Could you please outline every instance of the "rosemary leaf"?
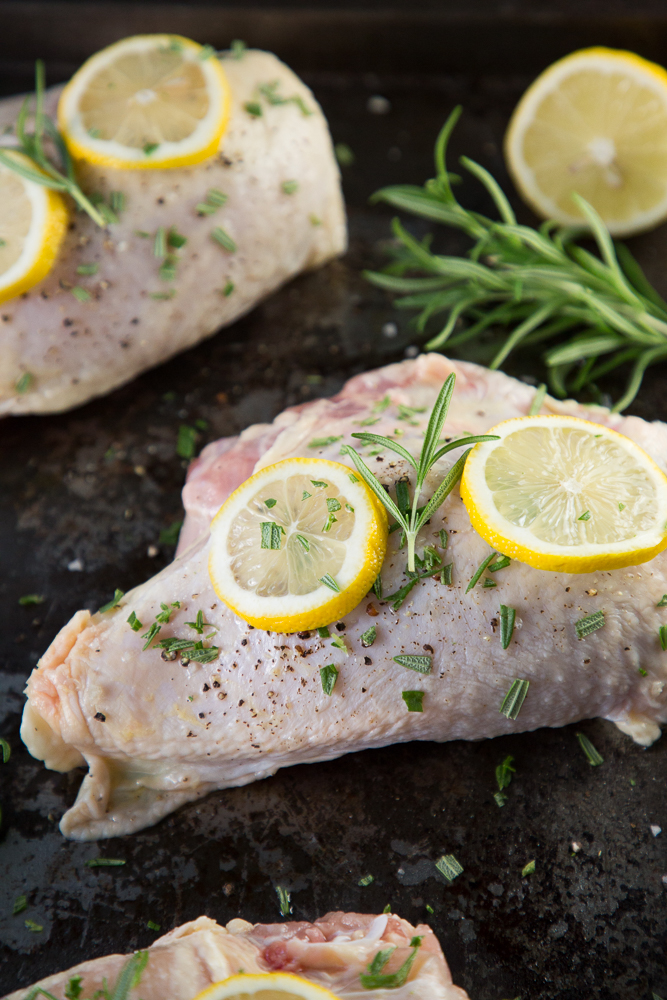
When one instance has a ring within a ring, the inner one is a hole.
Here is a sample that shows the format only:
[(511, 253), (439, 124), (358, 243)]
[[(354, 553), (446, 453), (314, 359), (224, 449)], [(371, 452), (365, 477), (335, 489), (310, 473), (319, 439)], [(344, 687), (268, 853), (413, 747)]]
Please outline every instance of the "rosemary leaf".
[(464, 871), (463, 867), (452, 853), (441, 857), (435, 864), (436, 868), (441, 872), (450, 883)]
[(511, 685), (501, 704), (499, 711), (509, 719), (516, 720), (519, 714), (529, 689), (530, 682), (527, 680), (515, 679)]
[(276, 886), (275, 889), (279, 902), (279, 908), (282, 916), (289, 916), (292, 911), (291, 902), (291, 892), (280, 886)]
[(582, 732), (577, 732), (576, 736), (583, 751), (588, 761), (591, 766), (600, 766), (604, 761), (604, 759), (589, 739)]
[(337, 679), (339, 675), (339, 671), (334, 664), (330, 664), (322, 668), (321, 667), (319, 672), (323, 691), (325, 695), (330, 696), (332, 695)]
[(236, 252), (237, 246), (235, 242), (229, 234), (221, 227), (216, 227), (211, 234), (212, 239), (220, 245), (224, 249), (230, 253)]
[(320, 577), (320, 582), (336, 593), (340, 593), (340, 588), (337, 582), (331, 575), (327, 573), (321, 579)]
[(502, 648), (507, 649), (510, 645), (515, 625), (516, 609), (500, 604), (500, 635)]
[(377, 634), (377, 630), (375, 625), (371, 625), (366, 631), (361, 634), (360, 639), (362, 646), (365, 648), (372, 646), (375, 641)]
[(407, 707), (408, 712), (414, 712), (423, 713), (423, 705), (424, 691), (408, 690), (402, 692), (402, 697)]
[(468, 585), (465, 592), (467, 594), (473, 589), (489, 565), (496, 556), (496, 552), (492, 552), (480, 565), (475, 572)]
[(575, 624), (576, 633), (579, 640), (586, 637), (604, 626), (605, 622), (604, 612), (600, 610), (578, 620)]
[(113, 598), (107, 603), (100, 608), (98, 613), (105, 613), (117, 607), (120, 601), (124, 595), (124, 592), (118, 589), (115, 589)]
[(531, 860), (524, 866), (521, 873), (522, 877), (525, 877), (529, 875), (534, 873), (536, 869), (536, 864), (535, 860)]
[(432, 667), (432, 659), (431, 655), (400, 654), (393, 657), (393, 660), (406, 668), (423, 674), (427, 674), (431, 673)]

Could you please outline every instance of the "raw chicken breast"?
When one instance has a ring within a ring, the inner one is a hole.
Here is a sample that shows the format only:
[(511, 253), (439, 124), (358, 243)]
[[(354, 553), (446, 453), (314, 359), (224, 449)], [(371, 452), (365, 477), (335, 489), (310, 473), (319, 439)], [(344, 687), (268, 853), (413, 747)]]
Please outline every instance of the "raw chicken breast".
[[(286, 411), (270, 426), (249, 428), (238, 439), (211, 444), (193, 465), (183, 495), (188, 513), (178, 557), (158, 575), (125, 596), (116, 610), (103, 614), (79, 611), (54, 641), (29, 679), (22, 735), (31, 753), (58, 771), (86, 763), (90, 766), (73, 807), (62, 817), (61, 830), (70, 839), (89, 840), (131, 832), (150, 825), (180, 805), (210, 791), (267, 777), (283, 766), (334, 758), (348, 752), (410, 740), (478, 739), (600, 716), (611, 720), (645, 746), (656, 740), (667, 717), (667, 660), (657, 636), (665, 614), (655, 606), (667, 589), (667, 552), (636, 568), (572, 576), (537, 570), (517, 562), (494, 574), (497, 588), (465, 587), (490, 549), (474, 531), (456, 490), (420, 534), (417, 548), (440, 543), (439, 530), (449, 533), (445, 561), (453, 563), (453, 584), (447, 587), (432, 577), (417, 584), (398, 611), (372, 594), (331, 631), (345, 640), (349, 655), (315, 632), (281, 636), (253, 629), (227, 609), (213, 592), (207, 569), (210, 519), (227, 496), (253, 470), (291, 456), (319, 454), (343, 462), (338, 449), (375, 409), (378, 433), (401, 431), (403, 445), (417, 453), (430, 409), (445, 378), (454, 370), (458, 379), (444, 435), (482, 432), (501, 420), (527, 413), (536, 390), (499, 372), (427, 355), (355, 377), (338, 396)], [(207, 664), (167, 662), (126, 624), (133, 611), (147, 629), (164, 603), (180, 602), (159, 637), (188, 637), (199, 609), (216, 631), (219, 659)], [(667, 464), (667, 426), (546, 398), (545, 411), (581, 415), (617, 429), (642, 445), (664, 469)], [(382, 572), (383, 594), (393, 594), (405, 581), (406, 556), (394, 532)], [(517, 720), (507, 719), (498, 709), (514, 678), (530, 680), (530, 690)], [(410, 471), (397, 456), (387, 453), (367, 456), (382, 481), (389, 484)], [(509, 649), (501, 649), (498, 618), (500, 603), (517, 609), (516, 626)], [(574, 622), (599, 608), (605, 612), (605, 627), (579, 641)], [(392, 659), (399, 654), (432, 655), (432, 672), (425, 675), (406, 669)], [(331, 697), (323, 693), (318, 669), (333, 662), (341, 672)], [(423, 713), (407, 712), (403, 690), (423, 691)], [(428, 494), (458, 453), (452, 454), (426, 482)], [(378, 634), (371, 648), (363, 648), (359, 637), (373, 624)], [(336, 441), (327, 448), (309, 448), (309, 442), (326, 435)]]
[[(203, 989), (242, 970), (246, 973), (264, 973), (278, 970), (291, 972), (329, 989), (341, 1000), (356, 1000), (371, 996), (378, 1000), (468, 1000), (465, 991), (453, 985), (451, 975), (437, 939), (427, 925), (413, 926), (398, 916), (385, 914), (379, 916), (333, 912), (311, 923), (304, 921), (255, 926), (241, 919), (234, 919), (224, 928), (206, 916), (185, 924), (157, 940), (149, 950), (149, 959), (139, 985), (130, 995), (148, 1000), (192, 1000)], [(104, 979), (113, 984), (128, 956), (113, 955), (88, 961), (36, 983), (60, 999), (71, 976), (82, 976), (82, 996), (90, 996), (101, 987)], [(362, 988), (359, 978), (379, 951), (394, 946), (394, 953), (383, 971), (389, 973), (396, 971), (411, 953), (410, 942), (414, 935), (423, 938), (406, 983), (401, 987), (372, 989), (372, 993)], [(29, 986), (7, 996), (3, 1000), (25, 1000)]]
[[(0, 414), (60, 412), (107, 392), (191, 346), (250, 310), (256, 303), (302, 270), (319, 266), (345, 250), (346, 226), (338, 170), (326, 121), (310, 90), (273, 54), (249, 50), (241, 57), (222, 60), (232, 89), (232, 113), (218, 156), (184, 169), (120, 170), (95, 166), (81, 167), (78, 177), (86, 193), (122, 191), (126, 198), (120, 221), (103, 231), (84, 213), (74, 214), (59, 259), (50, 274), (30, 292), (0, 305)], [(180, 251), (174, 283), (159, 279), (160, 260), (153, 255), (154, 236), (159, 227), (174, 228), (189, 241)], [(211, 215), (199, 216), (196, 209), (212, 187), (227, 195), (227, 203)], [(294, 101), (276, 106), (265, 101), (257, 88), (276, 81), (279, 97), (301, 97), (306, 115)], [(0, 135), (16, 121), (21, 98), (0, 100)], [(222, 227), (237, 244), (237, 252), (229, 253), (210, 237), (215, 227)], [(77, 266), (94, 263), (100, 267), (95, 277), (78, 276)], [(61, 87), (47, 94), (47, 112), (54, 114)], [(82, 286), (92, 295), (90, 301), (79, 302), (71, 287)], [(28, 390), (19, 394), (15, 384), (28, 372), (32, 377)], [(252, 116), (243, 106), (249, 102), (261, 104), (262, 116)], [(298, 186), (290, 195), (282, 189), (287, 180)]]

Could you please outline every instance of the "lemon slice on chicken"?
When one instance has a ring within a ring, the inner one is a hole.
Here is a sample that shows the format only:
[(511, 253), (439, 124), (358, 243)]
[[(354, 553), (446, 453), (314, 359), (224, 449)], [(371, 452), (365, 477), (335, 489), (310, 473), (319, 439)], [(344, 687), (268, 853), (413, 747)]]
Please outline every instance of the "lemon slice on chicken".
[(667, 477), (637, 444), (611, 429), (579, 418), (555, 415), (510, 419), (489, 430), (500, 439), (475, 445), (467, 461), (461, 481), (461, 494), (475, 530), (499, 552), (538, 568), (553, 571), (583, 573), (614, 569), (647, 561), (667, 547)]
[(198, 163), (216, 152), (229, 117), (230, 91), (225, 74), (213, 50), (178, 35), (142, 35), (124, 39), (100, 51), (86, 61), (63, 90), (58, 106), (58, 123), (72, 156), (87, 162), (119, 168), (179, 167)]
[[(0, 303), (17, 296), (28, 290), (44, 278), (55, 262), (67, 227), (67, 208), (60, 194), (22, 176), (0, 162)], [(18, 152), (5, 150), (6, 155), (32, 173), (39, 172), (34, 163)]]
[(237, 615), (259, 628), (281, 632), (294, 632), (326, 625), (350, 612), (364, 597), (380, 572), (387, 545), (387, 514), (363, 481), (348, 466), (322, 459), (291, 458), (261, 470), (245, 482), (229, 497), (212, 522), (209, 573), (216, 593)]
[(336, 996), (327, 989), (293, 974), (280, 972), (263, 974), (241, 974), (233, 976), (221, 982), (214, 984), (198, 994), (195, 1000), (339, 1000)]
[(586, 223), (571, 195), (576, 191), (596, 209), (613, 235), (628, 235), (655, 225), (667, 217), (667, 73), (663, 68), (628, 52), (603, 48), (591, 48), (572, 53), (546, 69), (524, 94), (513, 114), (505, 140), (506, 160), (521, 195), (540, 214), (566, 225)]

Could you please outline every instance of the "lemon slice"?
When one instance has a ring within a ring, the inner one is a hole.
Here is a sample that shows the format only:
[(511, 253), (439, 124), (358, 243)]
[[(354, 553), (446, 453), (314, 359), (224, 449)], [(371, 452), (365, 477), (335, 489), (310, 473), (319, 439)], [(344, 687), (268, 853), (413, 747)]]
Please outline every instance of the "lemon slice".
[(364, 598), (380, 571), (387, 546), (387, 514), (361, 479), (345, 465), (321, 459), (291, 458), (261, 470), (245, 482), (229, 497), (212, 522), (209, 572), (216, 594), (239, 616), (260, 629), (291, 632), (323, 626), (348, 613)]
[(216, 153), (229, 116), (230, 90), (223, 69), (211, 49), (178, 35), (142, 35), (124, 39), (100, 51), (86, 61), (63, 90), (58, 107), (58, 123), (72, 156), (88, 162), (119, 168), (179, 167), (197, 163)]
[(499, 435), (499, 440), (475, 445), (466, 463), (461, 484), (461, 494), (475, 529), (495, 550), (538, 568), (552, 571), (582, 573), (612, 569), (645, 562), (667, 547), (667, 477), (644, 451), (630, 439), (610, 429), (578, 418), (554, 415), (519, 418), (504, 421), (488, 432)]
[(537, 213), (567, 225), (582, 223), (582, 216), (571, 196), (576, 191), (596, 209), (613, 235), (627, 235), (653, 226), (667, 217), (667, 72), (661, 67), (628, 52), (595, 47), (573, 53), (546, 69), (524, 94), (514, 112), (505, 139), (506, 158), (518, 190)]
[(193, 1000), (339, 1000), (329, 990), (293, 974), (280, 972), (264, 974), (239, 974), (211, 986), (197, 995)]
[[(50, 270), (57, 256), (67, 228), (67, 210), (61, 194), (21, 176), (0, 162), (0, 303), (23, 293), (43, 279)], [(38, 169), (32, 161), (18, 152), (4, 150), (7, 154), (34, 173)]]

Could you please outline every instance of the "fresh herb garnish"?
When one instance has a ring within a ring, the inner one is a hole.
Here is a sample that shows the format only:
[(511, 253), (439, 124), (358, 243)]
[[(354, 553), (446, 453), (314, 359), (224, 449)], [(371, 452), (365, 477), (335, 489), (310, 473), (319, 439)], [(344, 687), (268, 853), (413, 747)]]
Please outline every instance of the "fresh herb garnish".
[(302, 502), (306, 500), (307, 499), (312, 497), (312, 494), (307, 491), (304, 490), (302, 494)]
[(492, 552), (480, 565), (475, 572), (468, 585), (465, 592), (467, 594), (474, 588), (484, 572), (496, 556), (496, 552)]
[(87, 290), (80, 286), (74, 286), (71, 290), (72, 294), (79, 302), (83, 303), (87, 302), (91, 300), (91, 295)]
[(32, 920), (28, 918), (24, 922), (26, 929), (34, 933), (39, 933), (43, 931), (43, 926)]
[(453, 564), (451, 563), (443, 566), (442, 571), (440, 575), (440, 582), (444, 585), (450, 586), (452, 584), (452, 580)]
[[(35, 377), (29, 372), (24, 372), (19, 378), (15, 384), (16, 392), (22, 395), (26, 393), (32, 385)], [(0, 156), (0, 162), (2, 162), (1, 155)]]
[(119, 605), (120, 601), (124, 595), (124, 592), (118, 589), (115, 589), (113, 598), (107, 603), (100, 608), (98, 613), (105, 613), (115, 608)]
[(308, 444), (308, 448), (323, 448), (339, 441), (342, 439), (342, 435), (338, 436), (332, 436), (321, 438), (312, 439)]
[(488, 571), (494, 573), (509, 566), (511, 562), (510, 558), (502, 554), (496, 561), (487, 566)]
[(497, 587), (497, 582), (490, 578), (485, 578), (483, 584), (482, 583), (483, 588), (493, 588)]
[(330, 512), (326, 521), (322, 529), (323, 532), (329, 532), (333, 524), (337, 522), (337, 518)]
[(258, 89), (260, 93), (267, 101), (271, 105), (284, 105), (290, 103), (295, 104), (304, 116), (310, 116), (313, 112), (306, 106), (302, 97), (297, 95), (285, 98), (276, 92), (280, 82), (276, 80), (269, 83), (260, 85)]
[(0, 759), (5, 765), (9, 761), (11, 754), (11, 747), (7, 740), (1, 737), (0, 738)]
[(311, 480), (312, 485), (319, 488), (328, 488), (328, 484), (327, 483), (323, 481), (319, 481)]
[(356, 158), (354, 152), (348, 144), (340, 142), (335, 144), (334, 149), (336, 159), (340, 166), (344, 167), (348, 167), (354, 164)]
[(176, 446), (177, 455), (182, 458), (188, 460), (193, 458), (196, 450), (196, 444), (198, 436), (196, 429), (188, 425), (181, 424), (179, 427)]
[(667, 606), (667, 594), (664, 594), (661, 599), (656, 605), (656, 607), (663, 607)]
[(233, 58), (237, 59), (241, 59), (247, 50), (247, 44), (242, 40), (236, 39), (231, 42), (230, 51)]
[(408, 690), (402, 692), (402, 697), (407, 707), (408, 712), (423, 712), (423, 705), (424, 691)]
[(340, 593), (340, 588), (337, 582), (331, 575), (327, 573), (322, 577), (319, 581), (336, 593)]
[(291, 893), (281, 886), (276, 886), (275, 889), (279, 902), (279, 908), (282, 916), (287, 916), (292, 912), (291, 901)]
[(222, 192), (216, 189), (209, 189), (205, 201), (197, 204), (196, 209), (197, 214), (201, 216), (207, 216), (213, 214), (226, 203), (228, 196)]
[(170, 616), (172, 612), (169, 606), (162, 602), (160, 603), (161, 611), (156, 616), (156, 621), (160, 623), (165, 624), (169, 622)]
[(375, 625), (371, 625), (366, 631), (361, 634), (360, 639), (362, 646), (366, 648), (372, 646), (376, 638), (377, 634), (377, 630)]
[(253, 117), (260, 117), (264, 114), (261, 106), (258, 102), (254, 101), (249, 101), (244, 103), (243, 107), (246, 112)]
[(339, 673), (334, 664), (330, 664), (322, 668), (319, 670), (323, 693), (330, 696), (333, 692)]
[(159, 148), (159, 143), (151, 142), (146, 142), (143, 147), (143, 151), (145, 155), (149, 156)]
[(13, 904), (12, 911), (12, 915), (18, 915), (23, 912), (27, 909), (27, 895), (19, 895), (15, 900)]
[(585, 734), (577, 731), (576, 736), (583, 751), (587, 758), (588, 762), (591, 766), (600, 766), (604, 761), (604, 759), (599, 752)]
[(39, 605), (43, 603), (45, 599), (44, 596), (37, 594), (27, 594), (19, 597), (18, 601), (19, 605), (24, 606), (30, 606)]
[(376, 496), (403, 529), (408, 544), (408, 570), (415, 572), (415, 546), (418, 532), (441, 505), (459, 480), (470, 449), (465, 452), (444, 477), (419, 515), (418, 502), (426, 477), (434, 465), (446, 454), (454, 449), (481, 441), (496, 440), (497, 436), (490, 435), (470, 436), (457, 440), (438, 448), (441, 433), (454, 390), (455, 378), (453, 372), (444, 383), (431, 414), (420, 455), (417, 461), (398, 441), (368, 432), (355, 432), (352, 436), (365, 442), (381, 444), (399, 455), (415, 470), (416, 477), (410, 514), (403, 513), (390, 497), (355, 449), (350, 446), (344, 446), (342, 452), (350, 456), (359, 473)]
[(200, 608), (197, 613), (196, 618), (194, 622), (186, 622), (185, 624), (193, 629), (200, 635), (203, 633), (205, 627), (211, 627), (210, 624), (204, 621), (203, 612)]
[(659, 627), (659, 637), (661, 645), (663, 651), (667, 649), (667, 626), (664, 625)]
[(435, 866), (445, 877), (450, 883), (464, 871), (463, 867), (453, 854), (442, 856), (439, 860), (435, 862)]
[(538, 415), (543, 405), (547, 390), (547, 387), (545, 383), (541, 383), (537, 389), (532, 403), (528, 412), (528, 416), (533, 416)]
[(358, 884), (361, 887), (367, 887), (375, 881), (374, 875), (369, 874), (359, 879)]
[(391, 603), (393, 610), (398, 610), (417, 583), (421, 580), (432, 576), (441, 569), (442, 562), (436, 551), (431, 546), (425, 546), (423, 559), (415, 553), (415, 563), (418, 568), (414, 573), (407, 570), (407, 574), (411, 579), (398, 590), (383, 599)]
[(432, 657), (426, 655), (404, 654), (400, 654), (393, 657), (393, 660), (406, 668), (423, 674), (427, 674), (431, 673), (432, 667)]
[(145, 651), (151, 644), (153, 640), (161, 630), (161, 625), (156, 622), (154, 622), (145, 634), (140, 637), (147, 640), (142, 648), (142, 651)]
[(146, 925), (148, 929), (157, 932), (159, 932), (161, 928), (161, 925), (151, 920), (148, 920)]
[(508, 755), (503, 760), (495, 769), (495, 775), (499, 791), (502, 791), (509, 786), (512, 780), (512, 776), (516, 771), (514, 765), (514, 756)]
[(127, 620), (127, 622), (136, 633), (143, 627), (143, 623), (138, 619), (134, 611), (133, 610)]
[(279, 550), (281, 546), (281, 538), (282, 534), (280, 525), (275, 522), (263, 522), (260, 524), (261, 532), (261, 548), (266, 549)]
[(530, 684), (529, 680), (515, 679), (511, 685), (501, 704), (499, 711), (509, 719), (516, 720), (526, 697)]
[(223, 289), (222, 293), (224, 297), (228, 297), (234, 292), (235, 288), (235, 284), (229, 280)]
[(337, 499), (333, 498), (326, 498), (326, 505), (328, 512), (337, 512), (341, 510), (341, 504)]
[(268, 499), (264, 501), (266, 507), (270, 509), (274, 507), (277, 503), (276, 499), (272, 498), (268, 498)]
[(414, 936), (410, 942), (411, 952), (399, 969), (391, 974), (383, 974), (382, 971), (396, 948), (392, 947), (378, 952), (368, 967), (367, 973), (359, 975), (361, 984), (365, 989), (383, 989), (398, 988), (406, 982), (422, 940), (422, 936)]
[[(448, 314), (446, 322), (427, 344), (429, 350), (472, 340), (491, 326), (504, 327), (509, 333), (489, 367), (498, 369), (514, 348), (566, 334), (570, 338), (547, 351), (545, 358), (553, 391), (559, 398), (584, 389), (618, 366), (631, 367), (626, 391), (613, 409), (620, 412), (634, 399), (646, 368), (667, 357), (667, 305), (654, 290), (624, 244), (614, 244), (597, 212), (579, 195), (572, 196), (583, 216), (581, 228), (591, 230), (602, 260), (574, 242), (579, 230), (547, 221), (537, 230), (518, 224), (507, 199), (493, 177), (483, 167), (463, 156), (460, 163), (484, 185), (495, 203), (501, 222), (463, 208), (454, 197), (445, 161), (447, 142), (461, 111), (457, 107), (448, 118), (435, 145), (436, 178), (421, 188), (409, 185), (384, 188), (374, 196), (398, 209), (461, 229), (476, 242), (467, 258), (432, 254), (427, 241), (418, 242), (397, 220), (393, 223), (394, 234), (401, 244), (387, 273), (365, 273), (373, 284), (403, 296), (394, 303), (400, 308), (421, 310), (417, 328), (423, 332), (431, 317)], [(471, 324), (453, 337), (458, 318), (468, 317)]]
[(604, 611), (599, 610), (579, 620), (575, 623), (576, 632), (578, 639), (583, 639), (595, 631), (603, 627), (605, 623)]
[(288, 195), (294, 194), (299, 188), (299, 183), (295, 180), (286, 180), (282, 182), (281, 187), (282, 192)]
[(167, 235), (167, 245), (172, 248), (179, 249), (183, 247), (187, 242), (187, 237), (181, 234), (172, 226)]
[(310, 551), (310, 545), (308, 540), (303, 536), (297, 533), (296, 538), (298, 542), (301, 546), (303, 550), (307, 553)]
[(531, 860), (524, 866), (521, 873), (522, 877), (525, 877), (534, 873), (536, 868), (536, 864), (535, 860)]
[(181, 520), (173, 522), (166, 528), (161, 530), (159, 536), (159, 543), (165, 545), (174, 546), (177, 544), (178, 538), (183, 521)]
[(318, 636), (321, 638), (330, 638), (330, 632), (328, 627), (324, 626), (324, 627), (317, 627)]
[(100, 266), (96, 263), (90, 263), (88, 264), (82, 264), (77, 266), (76, 270), (77, 274), (85, 276), (97, 275)]
[(344, 652), (345, 656), (349, 656), (349, 651), (344, 638), (341, 636), (336, 636), (332, 641), (331, 645), (336, 648), (343, 652)]
[(500, 635), (502, 648), (507, 649), (510, 644), (515, 626), (516, 610), (501, 604), (499, 616), (500, 618)]
[(212, 239), (220, 245), (224, 249), (230, 253), (234, 253), (237, 249), (237, 245), (231, 236), (221, 227), (216, 227), (211, 233)]
[(587, 510), (581, 514), (577, 519), (577, 520), (582, 521), (587, 521), (589, 520), (591, 516), (590, 511)]
[(85, 866), (90, 868), (101, 867), (118, 867), (126, 865), (126, 861), (121, 859), (116, 859), (101, 857), (90, 859), (85, 862)]

